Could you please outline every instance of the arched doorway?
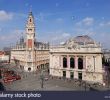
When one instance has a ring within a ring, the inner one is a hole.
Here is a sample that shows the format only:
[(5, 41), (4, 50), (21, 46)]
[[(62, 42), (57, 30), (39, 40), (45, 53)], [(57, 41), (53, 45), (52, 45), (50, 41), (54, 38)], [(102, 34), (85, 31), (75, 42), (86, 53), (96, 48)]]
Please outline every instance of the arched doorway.
[(70, 68), (74, 68), (75, 67), (75, 63), (74, 58), (70, 58)]
[(83, 69), (83, 59), (82, 58), (78, 58), (78, 69)]
[(63, 59), (63, 68), (67, 68), (67, 58), (65, 56)]

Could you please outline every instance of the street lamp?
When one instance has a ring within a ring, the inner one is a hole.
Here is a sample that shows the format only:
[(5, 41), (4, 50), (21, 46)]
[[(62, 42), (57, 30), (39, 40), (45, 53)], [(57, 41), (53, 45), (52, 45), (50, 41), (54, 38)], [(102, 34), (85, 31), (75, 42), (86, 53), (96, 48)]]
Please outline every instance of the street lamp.
[(41, 76), (40, 74), (41, 83), (41, 87), (43, 90), (44, 86), (44, 77), (43, 70), (41, 70)]
[(85, 88), (84, 86), (86, 92), (86, 80), (85, 82)]
[(109, 90), (109, 86), (110, 80), (109, 82), (110, 76), (108, 70), (107, 73), (107, 80), (108, 88)]

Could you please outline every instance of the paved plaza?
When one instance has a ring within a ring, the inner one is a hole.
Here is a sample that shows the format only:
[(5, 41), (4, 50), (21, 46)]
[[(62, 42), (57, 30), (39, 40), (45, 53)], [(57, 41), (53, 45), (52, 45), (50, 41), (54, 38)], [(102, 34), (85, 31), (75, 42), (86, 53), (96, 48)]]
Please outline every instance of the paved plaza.
[(43, 83), (43, 88), (41, 88), (41, 83), (40, 74), (34, 75), (36, 74), (30, 73), (22, 73), (23, 75), (22, 74), (22, 79), (17, 81), (12, 82), (5, 85), (6, 89), (6, 90), (17, 91), (32, 91), (45, 90), (43, 91), (47, 90), (51, 90), (50, 91), (54, 90), (58, 91), (56, 90), (60, 91), (67, 90), (65, 91), (76, 90), (84, 90), (84, 88), (80, 87), (74, 87), (73, 83), (68, 82), (64, 80), (56, 79), (52, 79), (44, 80)]
[[(80, 83), (78, 82), (74, 82), (74, 80), (71, 81), (66, 79), (67, 80), (63, 79), (55, 78), (54, 76), (54, 78), (48, 75), (48, 74), (45, 70), (43, 73), (44, 78), (43, 82), (43, 86), (42, 88), (41, 72), (42, 71), (38, 71), (37, 73), (28, 72), (24, 72), (20, 69), (17, 67), (14, 66), (16, 65), (8, 65), (4, 66), (7, 67), (12, 70), (16, 71), (17, 73), (21, 75), (21, 80), (14, 81), (9, 83), (4, 84), (5, 87), (7, 91), (88, 91), (89, 89), (89, 88), (87, 85), (85, 88), (85, 85), (80, 85)], [(100, 88), (99, 86), (99, 89), (104, 90), (106, 90), (106, 88)]]

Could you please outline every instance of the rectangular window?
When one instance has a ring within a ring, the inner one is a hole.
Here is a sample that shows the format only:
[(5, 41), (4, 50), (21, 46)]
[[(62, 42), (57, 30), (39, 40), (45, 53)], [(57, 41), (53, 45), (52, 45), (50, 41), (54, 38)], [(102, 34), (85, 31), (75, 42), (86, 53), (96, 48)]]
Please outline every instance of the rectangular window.
[(82, 73), (80, 71), (78, 74), (78, 79), (81, 80), (82, 80)]
[(70, 72), (70, 78), (73, 79), (74, 79), (74, 72)]
[(63, 71), (63, 78), (66, 78), (66, 71)]
[(32, 29), (28, 29), (28, 31), (32, 31)]

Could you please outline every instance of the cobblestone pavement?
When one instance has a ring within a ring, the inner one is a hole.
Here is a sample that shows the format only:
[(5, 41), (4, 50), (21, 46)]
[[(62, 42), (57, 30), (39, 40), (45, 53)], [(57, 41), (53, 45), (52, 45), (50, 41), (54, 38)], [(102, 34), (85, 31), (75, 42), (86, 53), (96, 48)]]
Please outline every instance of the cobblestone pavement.
[(18, 90), (23, 91), (21, 90), (26, 91), (42, 90), (46, 91), (44, 90), (55, 90), (53, 91), (57, 90), (55, 91), (60, 90), (60, 91), (67, 90), (67, 91), (74, 90), (82, 90), (84, 89), (80, 87), (78, 88), (74, 87), (73, 83), (70, 83), (63, 80), (57, 79), (51, 79), (44, 81), (44, 86), (45, 87), (41, 88), (41, 82), (40, 75), (38, 74), (36, 75), (32, 73), (23, 73), (22, 79), (17, 81), (15, 81), (5, 85), (6, 89), (7, 90), (16, 91), (20, 91)]
[[(41, 88), (41, 80), (40, 75), (42, 75), (38, 72), (39, 73), (33, 73), (27, 72), (29, 73), (24, 72), (16, 67), (11, 67), (12, 66), (14, 65), (11, 65), (10, 68), (11, 69), (15, 70), (16, 72), (20, 74), (22, 78), (20, 79), (22, 80), (18, 80), (7, 84), (4, 84), (6, 88), (7, 91), (42, 91), (40, 90), (45, 91), (85, 91), (85, 87), (81, 86), (78, 85), (78, 83), (76, 84), (72, 81), (66, 80), (55, 78), (50, 78), (47, 80), (45, 80), (43, 81), (44, 85), (43, 83), (43, 88)], [(42, 73), (44, 74), (44, 77), (49, 77), (49, 74), (48, 76), (47, 72)], [(86, 87), (86, 91), (87, 91), (90, 89)]]

